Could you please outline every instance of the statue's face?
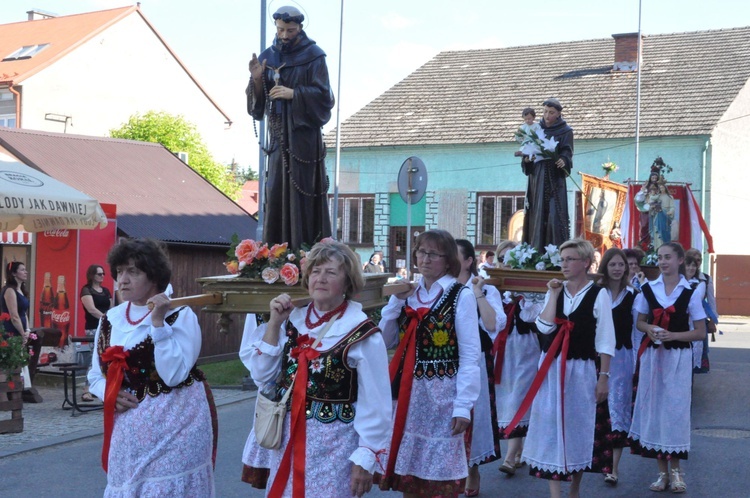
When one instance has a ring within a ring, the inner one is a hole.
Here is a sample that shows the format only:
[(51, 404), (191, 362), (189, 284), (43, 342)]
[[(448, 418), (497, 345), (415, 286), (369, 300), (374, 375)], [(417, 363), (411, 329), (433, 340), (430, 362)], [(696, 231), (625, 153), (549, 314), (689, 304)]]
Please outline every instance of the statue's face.
[(555, 123), (559, 119), (561, 112), (554, 107), (548, 106), (544, 106), (543, 117), (545, 125), (549, 126)]
[(290, 46), (294, 43), (301, 30), (300, 24), (292, 22), (285, 22), (278, 18), (275, 22), (277, 33), (277, 37), (283, 45)]

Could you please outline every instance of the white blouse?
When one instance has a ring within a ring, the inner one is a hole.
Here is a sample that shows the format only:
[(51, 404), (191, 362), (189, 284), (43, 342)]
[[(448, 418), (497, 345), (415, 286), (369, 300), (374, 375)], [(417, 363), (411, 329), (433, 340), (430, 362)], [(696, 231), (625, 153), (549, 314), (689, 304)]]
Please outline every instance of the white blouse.
[[(683, 275), (680, 276), (680, 280), (671, 293), (667, 297), (662, 274), (657, 279), (653, 281), (649, 281), (649, 285), (652, 290), (657, 301), (665, 308), (674, 304), (681, 294), (684, 289), (691, 289), (690, 285)], [(688, 309), (690, 324), (690, 329), (692, 330), (692, 322), (705, 319), (706, 315), (702, 303), (702, 295), (700, 286), (692, 294), (689, 302)], [(634, 302), (634, 308), (639, 313), (648, 315), (650, 310), (648, 303), (642, 292), (636, 298)]]
[[(455, 326), (459, 347), (459, 366), (456, 382), (457, 394), (454, 404), (452, 416), (471, 419), (471, 410), (479, 395), (480, 376), (479, 365), (481, 350), (478, 332), (478, 317), (476, 300), (472, 292), (462, 291), (458, 298), (455, 321)], [(418, 290), (420, 296), (428, 296), (423, 300), (438, 302), (438, 296), (447, 291), (456, 280), (453, 276), (445, 275), (432, 285), (429, 291), (425, 289), (423, 280), (419, 282), (417, 290), (404, 301), (392, 295), (387, 305), (382, 309), (380, 327), (383, 333), (383, 337), (388, 347), (393, 347), (398, 344), (399, 332), (397, 321), (403, 307), (407, 304), (414, 309), (426, 306), (418, 302), (417, 295)]]
[[(127, 301), (107, 311), (106, 315), (111, 325), (110, 346), (120, 345), (129, 350), (150, 336), (154, 344), (154, 353), (156, 369), (162, 380), (170, 387), (175, 386), (185, 380), (198, 359), (202, 342), (201, 330), (195, 313), (188, 307), (179, 310), (179, 314), (173, 325), (168, 325), (165, 320), (163, 327), (152, 326), (150, 313), (139, 325), (131, 325), (126, 318)], [(98, 354), (93, 354), (92, 367), (88, 374), (88, 380), (90, 384), (90, 392), (99, 398), (104, 399), (106, 379), (101, 372)], [(148, 313), (148, 308), (144, 306), (131, 305), (130, 314), (131, 320), (137, 320)], [(95, 338), (95, 353), (98, 348), (101, 324), (101, 320)], [(166, 316), (174, 314), (176, 310)]]
[[(611, 310), (612, 306), (609, 294), (608, 292), (599, 291), (593, 307), (593, 314), (597, 321), (595, 337), (595, 350), (600, 354), (605, 354), (613, 356), (616, 348), (616, 341)], [(588, 290), (594, 285), (593, 282), (589, 282), (572, 297), (567, 290), (568, 281), (563, 281), (563, 312), (569, 316), (581, 303)], [(544, 334), (549, 334), (558, 328), (556, 324), (547, 322), (538, 317), (536, 323), (540, 332)], [(545, 297), (545, 308), (550, 298), (550, 292), (548, 291)]]
[(480, 316), (479, 319), (479, 325), (483, 330), (487, 331), (491, 339), (494, 340), (500, 331), (504, 329), (507, 323), (507, 317), (504, 310), (502, 296), (497, 288), (491, 285), (485, 285), (483, 288), (486, 292), (485, 298), (496, 313), (496, 322), (494, 328), (488, 328)]
[[(388, 357), (382, 335), (375, 333), (351, 346), (347, 355), (347, 365), (357, 369), (358, 389), (358, 400), (353, 405), (355, 409), (354, 429), (359, 436), (359, 446), (348, 459), (371, 473), (379, 468), (375, 453), (381, 450), (387, 451), (392, 420), (392, 405), (388, 366)], [(261, 324), (253, 335), (258, 339), (249, 346), (255, 351), (249, 358), (249, 366), (253, 380), (259, 386), (275, 382), (281, 370), (283, 348), (287, 340), (286, 333), (286, 321), (280, 328), (278, 341), (275, 346), (262, 341), (268, 324)], [(317, 348), (321, 351), (326, 351), (332, 347), (367, 318), (360, 303), (349, 301), (346, 311), (330, 328)], [(314, 339), (324, 327), (325, 323), (313, 329), (307, 329), (305, 322), (307, 307), (293, 309), (288, 319), (300, 334), (307, 334)]]

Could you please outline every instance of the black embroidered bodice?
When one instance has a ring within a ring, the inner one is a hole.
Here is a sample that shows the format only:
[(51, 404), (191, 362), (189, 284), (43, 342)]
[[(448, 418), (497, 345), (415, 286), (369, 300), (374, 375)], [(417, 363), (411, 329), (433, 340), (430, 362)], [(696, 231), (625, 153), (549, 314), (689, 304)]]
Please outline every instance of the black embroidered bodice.
[(633, 349), (632, 340), (632, 329), (634, 324), (632, 310), (635, 297), (635, 292), (627, 292), (620, 303), (612, 309), (613, 324), (615, 329), (616, 343), (616, 349), (619, 350), (623, 348), (629, 349)]
[[(692, 288), (688, 289), (684, 288), (674, 304), (675, 312), (670, 315), (670, 320), (668, 330), (677, 333), (690, 331), (688, 310), (690, 300), (694, 291)], [(655, 320), (653, 310), (664, 308), (657, 300), (649, 283), (642, 285), (642, 292), (649, 306), (648, 323), (653, 324)], [(680, 349), (691, 348), (691, 343), (682, 341), (667, 341), (660, 345), (666, 349)], [(651, 343), (648, 347), (657, 347), (656, 344)], [(644, 340), (649, 336), (644, 335)]]
[[(196, 381), (205, 381), (205, 374), (194, 365), (185, 380), (175, 386), (168, 386), (159, 375), (155, 365), (154, 350), (154, 344), (150, 336), (127, 351), (130, 352), (127, 361), (128, 368), (124, 374), (122, 388), (128, 388), (137, 398), (140, 403), (147, 395), (153, 397), (171, 392), (172, 390), (192, 385)], [(99, 356), (100, 367), (102, 374), (106, 377), (109, 366), (109, 362), (102, 361), (101, 356), (110, 345), (111, 332), (112, 328), (106, 314), (102, 318), (97, 352)], [(171, 326), (176, 320), (181, 309), (166, 317), (164, 321)]]
[[(425, 378), (430, 379), (434, 378), (453, 377), (457, 374), (459, 367), (458, 342), (455, 326), (455, 317), (458, 299), (461, 292), (467, 288), (456, 281), (443, 295), (418, 326), (416, 332), (416, 361), (414, 369), (414, 377), (418, 379)], [(404, 307), (397, 321), (401, 337), (405, 333), (409, 321)]]
[[(597, 356), (595, 345), (595, 340), (597, 321), (593, 313), (595, 301), (602, 288), (593, 284), (587, 291), (577, 308), (567, 316), (564, 312), (565, 289), (559, 294), (556, 307), (556, 318), (566, 319), (574, 323), (574, 327), (570, 334), (570, 338), (567, 359), (595, 360)], [(549, 334), (549, 340), (542, 345), (542, 351), (547, 352), (559, 329)], [(557, 355), (561, 354), (559, 349)]]
[(513, 316), (506, 319), (513, 320), (513, 324), (509, 330), (509, 335), (515, 332), (521, 335), (529, 334), (533, 332), (535, 333), (539, 333), (535, 322), (530, 323), (521, 319), (520, 314), (522, 309), (521, 302), (524, 298), (521, 296), (515, 296), (512, 302), (506, 303), (503, 304), (504, 311), (507, 316), (514, 304), (516, 304)]
[[(355, 344), (380, 331), (372, 321), (367, 319), (347, 334), (328, 350), (320, 351), (319, 357), (309, 361), (308, 384), (306, 400), (306, 419), (314, 418), (326, 424), (337, 420), (349, 424), (354, 420), (355, 410), (352, 403), (357, 401), (358, 385), (357, 370), (348, 365), (347, 360), (349, 349)], [(281, 379), (279, 388), (281, 396), (289, 388), (298, 366), (297, 360), (291, 357), (291, 350), (297, 346), (298, 329), (287, 319), (286, 333), (287, 339), (283, 349)], [(292, 393), (287, 409), (291, 410)]]

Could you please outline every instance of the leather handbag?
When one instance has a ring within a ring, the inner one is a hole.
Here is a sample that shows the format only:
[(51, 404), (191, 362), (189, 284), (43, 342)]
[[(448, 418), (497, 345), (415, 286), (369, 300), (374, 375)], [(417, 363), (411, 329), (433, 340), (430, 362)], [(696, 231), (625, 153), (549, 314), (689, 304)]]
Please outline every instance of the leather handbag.
[[(281, 446), (283, 431), (284, 421), (287, 410), (287, 401), (293, 389), (294, 383), (294, 379), (281, 399), (278, 401), (274, 401), (265, 396), (259, 390), (256, 404), (254, 426), (256, 440), (261, 447), (267, 449), (277, 449)], [(321, 341), (338, 317), (334, 316), (326, 325), (321, 332), (312, 345), (312, 349), (316, 349)]]

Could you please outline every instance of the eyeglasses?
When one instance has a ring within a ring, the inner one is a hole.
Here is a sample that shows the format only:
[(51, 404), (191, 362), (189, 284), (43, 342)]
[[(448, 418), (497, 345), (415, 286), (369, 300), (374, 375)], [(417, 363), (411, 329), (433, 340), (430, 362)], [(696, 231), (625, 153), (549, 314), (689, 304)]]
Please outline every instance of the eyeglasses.
[(102, 273), (97, 272), (96, 275), (97, 276), (105, 276), (106, 274), (102, 272)]
[(563, 258), (561, 259), (561, 263), (565, 263), (565, 264), (569, 263), (573, 261), (580, 261), (581, 259), (582, 258), (578, 258), (566, 257), (568, 258)]
[(423, 259), (432, 260), (436, 260), (436, 259), (445, 257), (447, 255), (432, 252), (428, 252), (421, 249), (419, 249), (416, 253), (419, 258)]

